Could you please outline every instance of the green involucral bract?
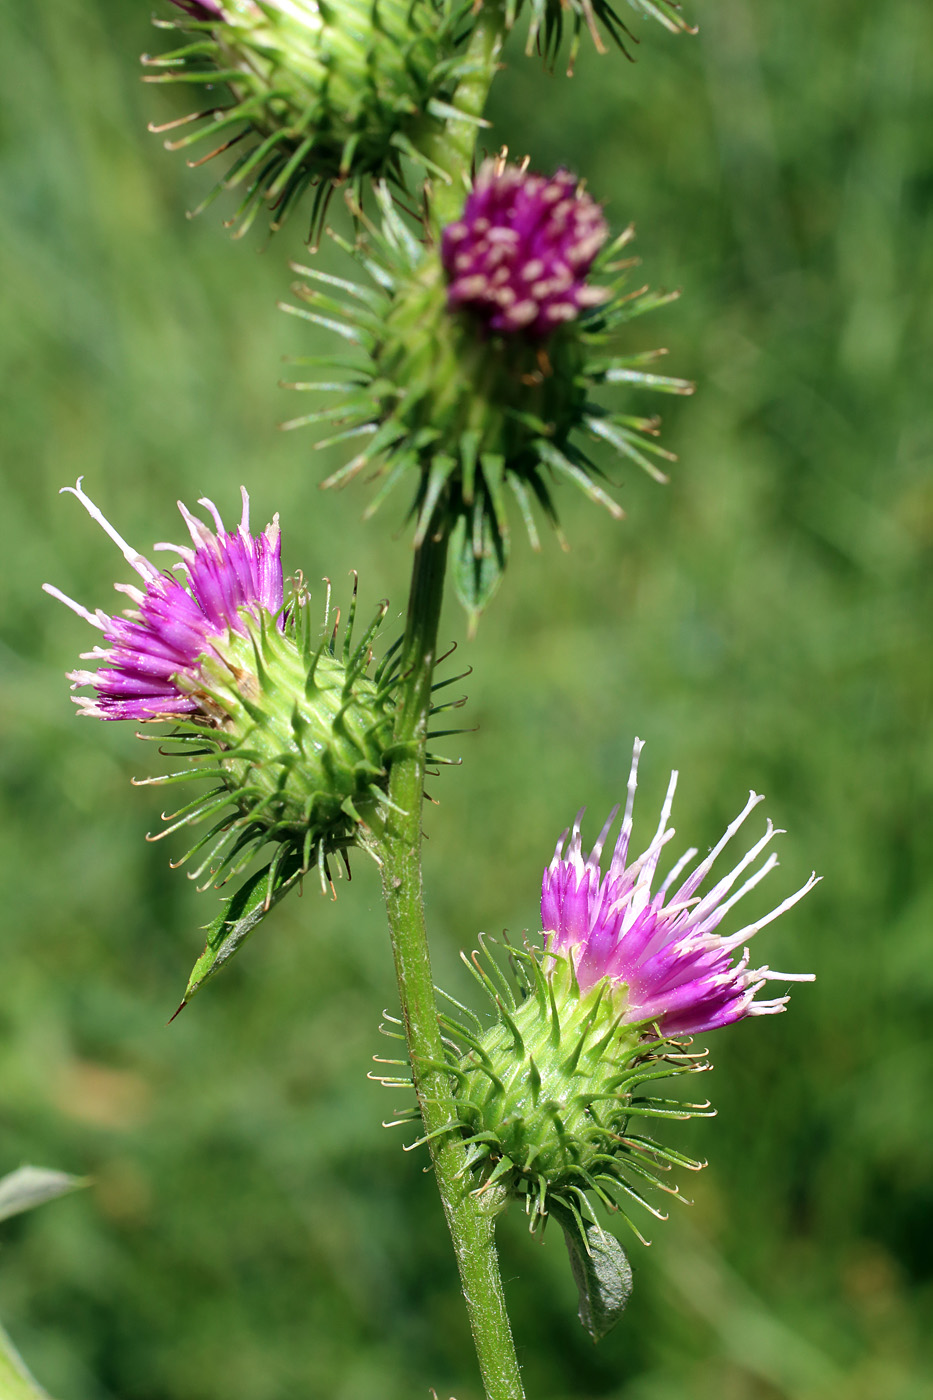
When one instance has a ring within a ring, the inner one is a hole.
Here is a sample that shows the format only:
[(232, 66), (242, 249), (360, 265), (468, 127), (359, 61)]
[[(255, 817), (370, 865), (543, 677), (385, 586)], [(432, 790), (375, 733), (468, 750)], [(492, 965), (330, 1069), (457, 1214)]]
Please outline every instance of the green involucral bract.
[(683, 1043), (659, 1036), (655, 1026), (625, 1023), (626, 993), (604, 981), (581, 996), (570, 960), (528, 948), (509, 950), (518, 986), (516, 990), (492, 958), (470, 964), (495, 1005), (497, 1020), (488, 1030), (477, 1017), (469, 1024), (443, 1017), (463, 1055), (452, 1059), (463, 1132), (469, 1144), (471, 1165), (480, 1177), (480, 1191), (489, 1182), (501, 1182), (525, 1205), (533, 1230), (546, 1217), (552, 1197), (585, 1220), (588, 1210), (587, 1191), (611, 1211), (618, 1211), (642, 1238), (628, 1211), (625, 1198), (664, 1218), (639, 1189), (641, 1182), (679, 1197), (679, 1190), (662, 1185), (657, 1176), (675, 1164), (697, 1170), (702, 1165), (653, 1140), (644, 1130), (651, 1119), (683, 1119), (708, 1112), (708, 1106), (658, 1098), (643, 1086), (707, 1067), (703, 1053), (690, 1054)]
[(363, 263), (375, 285), (365, 286), (302, 266), (294, 269), (314, 283), (294, 288), (305, 305), (282, 308), (340, 335), (356, 355), (303, 358), (294, 362), (321, 371), (321, 379), (292, 384), (293, 389), (339, 394), (338, 403), (284, 423), (285, 428), (332, 425), (338, 430), (318, 443), (319, 447), (357, 440), (362, 446), (324, 485), (339, 485), (367, 472), (380, 482), (366, 513), (371, 515), (398, 483), (411, 484), (416, 545), (440, 517), (453, 534), (454, 587), (474, 623), (499, 585), (509, 552), (508, 495), (515, 500), (534, 549), (540, 548), (533, 508), (535, 504), (559, 531), (552, 489), (555, 481), (569, 481), (618, 520), (624, 511), (600, 484), (605, 475), (589, 455), (588, 443), (604, 443), (660, 481), (667, 479), (653, 459), (674, 460), (656, 441), (659, 420), (606, 407), (592, 397), (602, 386), (619, 385), (682, 395), (694, 390), (689, 381), (657, 375), (646, 368), (665, 351), (615, 354), (611, 342), (622, 324), (677, 297), (624, 286), (634, 260), (617, 258), (633, 235), (630, 228), (596, 259), (592, 277), (609, 277), (606, 300), (556, 328), (544, 343), (523, 336), (489, 333), (469, 310), (449, 307), (444, 270), (436, 247), (414, 238), (383, 187), (376, 188), (382, 212), (381, 228), (371, 226), (361, 251), (337, 240)]
[(340, 652), (325, 615), (323, 636), (312, 626), (310, 604), (298, 588), (287, 606), (284, 630), (245, 608), (240, 613), (248, 635), (229, 631), (199, 662), (196, 681), (179, 676), (178, 685), (199, 700), (199, 716), (179, 726), (173, 737), (192, 758), (189, 769), (151, 783), (205, 777), (215, 784), (206, 794), (166, 818), (168, 826), (159, 836), (215, 814), (219, 820), (182, 859), (205, 853), (191, 878), (207, 875), (207, 884), (222, 885), (246, 866), (267, 843), (276, 843), (267, 881), (270, 898), (279, 881), (317, 867), (325, 884), (330, 880), (329, 858), (357, 845), (370, 850), (387, 806), (397, 663), (393, 651), (370, 678), (371, 642), (387, 610), (384, 604), (357, 647), (352, 645), (353, 609)]
[(299, 584), (286, 604), (284, 629), (244, 608), (240, 613), (248, 635), (228, 631), (199, 662), (196, 682), (179, 675), (178, 685), (198, 699), (198, 715), (182, 722), (170, 736), (190, 765), (180, 772), (141, 781), (156, 784), (207, 778), (209, 790), (171, 815), (154, 840), (205, 819), (212, 824), (176, 865), (199, 858), (190, 878), (205, 880), (201, 888), (225, 886), (262, 854), (268, 863), (246, 877), (207, 929), (207, 943), (189, 978), (182, 1006), (236, 953), (274, 905), (312, 869), (317, 869), (323, 889), (333, 889), (331, 860), (336, 854), (349, 870), (349, 850), (358, 846), (378, 861), (377, 845), (390, 803), (388, 788), (391, 763), (402, 750), (392, 742), (400, 650), (392, 645), (370, 677), (371, 644), (388, 608), (384, 603), (356, 647), (352, 641), (356, 588), (341, 648), (336, 645), (339, 620), (329, 626), (329, 591), (322, 632), (313, 626), (309, 600)]
[(183, 118), (149, 128), (160, 133), (200, 121), (197, 128), (165, 143), (171, 149), (186, 149), (205, 139), (217, 147), (193, 165), (230, 150), (236, 154), (228, 171), (201, 206), (202, 210), (221, 190), (237, 186), (245, 191), (231, 222), (244, 234), (264, 201), (272, 209), (276, 228), (309, 186), (313, 186), (312, 231), (319, 228), (333, 184), (372, 175), (401, 181), (403, 157), (438, 175), (423, 147), (456, 112), (451, 103), (463, 68), (462, 41), (469, 30), (470, 0), (234, 0), (223, 0), (222, 15), (186, 16), (159, 26), (191, 32), (190, 40), (170, 53), (143, 59), (161, 72), (147, 76), (149, 82), (192, 84), (211, 94), (222, 83), (230, 90), (228, 102), (210, 101)]
[[(587, 30), (597, 50), (601, 53), (606, 51), (603, 34), (627, 57), (631, 58), (630, 46), (639, 41), (610, 0), (505, 0), (506, 26), (510, 28), (528, 11), (527, 55), (540, 49), (549, 65), (553, 64), (561, 47), (567, 28), (572, 32), (568, 61), (568, 75), (572, 74), (583, 30)], [(627, 0), (628, 6), (641, 17), (649, 17), (656, 20), (672, 33), (696, 33), (683, 15), (681, 5), (675, 0)]]

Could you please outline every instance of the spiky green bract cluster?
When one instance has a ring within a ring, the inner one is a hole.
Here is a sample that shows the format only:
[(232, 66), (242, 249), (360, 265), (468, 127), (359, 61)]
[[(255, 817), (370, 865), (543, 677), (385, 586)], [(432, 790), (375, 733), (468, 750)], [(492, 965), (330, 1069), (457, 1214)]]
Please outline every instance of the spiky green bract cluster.
[(177, 682), (197, 700), (199, 709), (173, 732), (174, 756), (189, 759), (188, 767), (172, 774), (139, 781), (143, 784), (165, 784), (205, 778), (209, 789), (171, 815), (153, 841), (205, 819), (212, 823), (176, 865), (199, 859), (190, 877), (219, 888), (227, 884), (271, 844), (274, 849), (268, 863), (247, 878), (208, 929), (207, 945), (190, 977), (184, 1003), (234, 954), (272, 906), (313, 867), (319, 872), (322, 888), (332, 887), (331, 859), (337, 854), (345, 864), (354, 845), (372, 853), (388, 807), (388, 771), (398, 751), (392, 740), (399, 648), (392, 647), (370, 677), (371, 644), (388, 608), (384, 603), (358, 643), (353, 643), (356, 587), (342, 644), (338, 647), (339, 612), (331, 626), (328, 603), (320, 632), (303, 586), (298, 582), (287, 605), (283, 630), (270, 617), (241, 610), (246, 635), (231, 631), (201, 658), (196, 679)]
[[(606, 52), (603, 33), (627, 56), (631, 58), (630, 45), (639, 42), (610, 0), (527, 0), (529, 19), (526, 52), (542, 51), (549, 65), (553, 65), (569, 27), (571, 34), (567, 75), (572, 74), (584, 27), (588, 31), (598, 52)], [(672, 33), (696, 33), (683, 15), (681, 5), (674, 0), (628, 0), (628, 5), (642, 17), (650, 17), (656, 20)], [(525, 8), (525, 0), (506, 0), (506, 22), (510, 29)]]
[(444, 271), (436, 247), (416, 239), (382, 186), (376, 189), (382, 213), (381, 227), (370, 226), (362, 249), (337, 241), (364, 264), (375, 285), (365, 286), (305, 267), (295, 269), (314, 283), (295, 287), (305, 306), (282, 308), (340, 335), (355, 351), (352, 357), (327, 356), (296, 361), (322, 372), (322, 379), (288, 387), (340, 395), (337, 404), (292, 420), (283, 427), (334, 425), (339, 430), (317, 446), (361, 440), (361, 450), (323, 484), (334, 487), (366, 472), (380, 484), (365, 514), (371, 515), (398, 483), (412, 483), (416, 545), (439, 517), (452, 532), (455, 590), (474, 622), (499, 585), (510, 549), (506, 495), (514, 496), (534, 549), (540, 548), (533, 505), (559, 530), (552, 491), (555, 481), (570, 481), (618, 520), (624, 512), (600, 484), (605, 474), (590, 458), (587, 442), (602, 441), (661, 481), (667, 480), (651, 458), (674, 459), (655, 442), (660, 420), (602, 406), (592, 396), (602, 386), (621, 385), (683, 395), (694, 391), (689, 382), (649, 372), (646, 367), (666, 352), (614, 353), (612, 341), (622, 324), (677, 297), (625, 285), (634, 261), (617, 256), (634, 235), (628, 228), (594, 263), (592, 277), (609, 279), (605, 300), (556, 328), (546, 341), (489, 332), (468, 309), (449, 306)]
[(198, 711), (172, 735), (193, 762), (182, 772), (144, 782), (163, 783), (206, 777), (215, 785), (205, 794), (165, 819), (169, 825), (154, 838), (218, 814), (219, 822), (196, 842), (179, 864), (205, 852), (192, 876), (220, 886), (241, 871), (266, 842), (278, 843), (268, 873), (269, 891), (274, 890), (281, 867), (304, 873), (316, 865), (324, 882), (330, 881), (329, 858), (356, 845), (369, 846), (371, 829), (387, 806), (397, 665), (394, 649), (370, 677), (371, 643), (388, 609), (384, 603), (356, 646), (353, 642), (356, 589), (341, 647), (337, 642), (339, 619), (330, 627), (326, 609), (323, 632), (315, 625), (314, 611), (301, 584), (295, 584), (282, 631), (268, 616), (240, 610), (246, 634), (230, 631), (200, 661), (196, 679), (179, 676), (178, 685), (198, 701)]
[(495, 1006), (496, 1022), (488, 1029), (469, 1012), (469, 1023), (443, 1018), (457, 1050), (451, 1057), (462, 1127), (479, 1190), (500, 1181), (524, 1204), (534, 1230), (555, 1202), (584, 1228), (591, 1208), (587, 1194), (624, 1218), (643, 1239), (629, 1215), (627, 1201), (634, 1201), (660, 1219), (664, 1216), (643, 1194), (644, 1183), (679, 1197), (678, 1189), (663, 1185), (657, 1175), (675, 1165), (696, 1169), (702, 1165), (653, 1140), (642, 1131), (649, 1120), (684, 1119), (709, 1112), (709, 1107), (654, 1096), (656, 1082), (707, 1068), (704, 1055), (690, 1052), (684, 1042), (660, 1037), (656, 1026), (626, 1023), (626, 997), (606, 981), (581, 995), (570, 960), (529, 947), (509, 950), (515, 982), (507, 977), (484, 944), (484, 957), (469, 964)]
[(209, 139), (215, 147), (193, 165), (245, 144), (201, 209), (224, 188), (241, 187), (245, 194), (230, 222), (243, 234), (264, 202), (274, 211), (273, 227), (278, 227), (309, 185), (313, 187), (312, 232), (319, 227), (334, 183), (376, 175), (400, 180), (403, 157), (438, 175), (425, 150), (426, 141), (450, 115), (464, 116), (451, 105), (463, 67), (462, 40), (469, 26), (470, 0), (225, 0), (205, 5), (179, 0), (190, 14), (159, 26), (190, 32), (190, 40), (168, 54), (143, 59), (161, 71), (146, 81), (193, 84), (212, 94), (217, 85), (226, 83), (231, 99), (223, 104), (213, 100), (182, 119), (149, 128), (160, 132), (198, 122), (197, 129), (165, 144), (179, 150)]

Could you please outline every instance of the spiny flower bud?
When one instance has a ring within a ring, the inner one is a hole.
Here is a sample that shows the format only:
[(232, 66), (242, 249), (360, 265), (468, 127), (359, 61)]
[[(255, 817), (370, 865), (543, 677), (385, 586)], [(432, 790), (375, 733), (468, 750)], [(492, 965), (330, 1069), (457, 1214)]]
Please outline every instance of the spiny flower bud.
[(481, 170), (465, 206), (462, 219), (443, 228), (440, 256), (448, 279), (448, 305), (467, 309), (492, 331), (508, 335), (523, 332), (535, 340), (544, 340), (561, 324), (576, 319), (583, 308), (599, 304), (609, 296), (608, 289), (588, 284), (586, 278), (610, 231), (600, 209), (567, 170), (560, 170), (550, 179), (528, 174), (519, 167), (488, 162)]
[(75, 697), (80, 713), (105, 720), (168, 721), (181, 725), (172, 737), (192, 756), (189, 768), (154, 782), (207, 777), (211, 790), (168, 817), (162, 836), (205, 818), (216, 822), (183, 859), (207, 850), (192, 878), (208, 873), (207, 884), (227, 882), (270, 841), (276, 847), (268, 871), (266, 905), (280, 886), (317, 865), (323, 881), (330, 881), (329, 859), (355, 845), (367, 848), (388, 804), (387, 783), (392, 751), (394, 668), (391, 658), (370, 677), (371, 643), (388, 607), (384, 604), (356, 647), (352, 642), (355, 593), (341, 651), (335, 646), (340, 616), (330, 629), (326, 610), (323, 631), (315, 625), (306, 590), (299, 581), (285, 598), (278, 517), (259, 535), (251, 534), (246, 490), (240, 527), (228, 533), (213, 502), (201, 502), (213, 518), (213, 530), (178, 503), (191, 537), (191, 546), (155, 545), (180, 556), (173, 573), (162, 572), (124, 540), (84, 492), (80, 481), (70, 490), (115, 543), (139, 577), (141, 585), (115, 584), (135, 607), (122, 616), (88, 610), (52, 586), (44, 587), (103, 634), (104, 645), (84, 655), (99, 666), (70, 673), (74, 688), (91, 687), (93, 694)]
[(372, 175), (402, 180), (402, 159), (409, 158), (425, 170), (436, 170), (426, 153), (426, 139), (455, 112), (454, 91), (463, 71), (462, 40), (469, 27), (469, 0), (273, 0), (173, 0), (187, 16), (160, 27), (190, 30), (193, 39), (167, 55), (143, 57), (146, 64), (163, 70), (146, 81), (203, 85), (208, 92), (221, 83), (228, 87), (232, 100), (149, 129), (160, 132), (202, 121), (198, 128), (166, 143), (170, 149), (185, 149), (204, 139), (220, 138), (217, 146), (193, 165), (247, 143), (205, 205), (222, 189), (240, 186), (246, 191), (231, 221), (244, 234), (264, 201), (274, 210), (276, 228), (309, 185), (315, 188), (311, 232), (320, 226), (333, 184)]
[[(562, 45), (566, 25), (571, 26), (571, 41), (568, 63), (568, 76), (572, 75), (583, 29), (588, 31), (598, 53), (606, 53), (602, 32), (627, 57), (632, 58), (630, 46), (639, 42), (609, 0), (527, 0), (530, 13), (526, 50), (529, 55), (537, 49), (542, 50), (549, 64), (553, 63)], [(672, 33), (696, 33), (681, 13), (682, 7), (676, 0), (628, 0), (629, 5), (642, 17), (654, 18)], [(524, 0), (506, 0), (506, 25), (511, 28), (525, 7)]]
[(491, 1029), (449, 1023), (466, 1052), (454, 1066), (463, 1121), (474, 1167), (482, 1170), (483, 1184), (499, 1180), (524, 1200), (534, 1223), (546, 1214), (549, 1194), (579, 1210), (586, 1191), (626, 1217), (625, 1196), (658, 1213), (638, 1187), (672, 1164), (695, 1165), (638, 1131), (646, 1119), (685, 1118), (709, 1108), (636, 1092), (642, 1085), (706, 1067), (703, 1056), (675, 1037), (702, 1033), (748, 1016), (782, 1011), (788, 998), (754, 999), (767, 981), (808, 981), (812, 976), (749, 968), (748, 950), (734, 957), (753, 935), (799, 901), (817, 882), (814, 876), (768, 914), (727, 937), (715, 932), (728, 911), (776, 865), (773, 855), (752, 869), (775, 834), (772, 825), (731, 870), (701, 894), (716, 861), (760, 799), (755, 793), (708, 856), (689, 869), (698, 851), (688, 850), (653, 892), (661, 852), (674, 833), (668, 825), (677, 774), (673, 775), (655, 836), (642, 855), (628, 859), (640, 742), (636, 742), (622, 827), (606, 870), (600, 863), (616, 807), (587, 857), (583, 857), (579, 814), (571, 832), (564, 832), (544, 876), (541, 906), (545, 947), (512, 951), (520, 990), (514, 993), (501, 971), (474, 964), (496, 1005), (498, 1019)]
[[(673, 458), (655, 442), (659, 421), (604, 408), (591, 395), (601, 385), (621, 384), (678, 394), (692, 393), (692, 384), (644, 370), (662, 351), (619, 355), (606, 344), (624, 322), (673, 298), (623, 287), (631, 261), (613, 260), (633, 236), (630, 228), (606, 248), (607, 226), (599, 207), (566, 170), (547, 180), (501, 158), (482, 165), (460, 218), (442, 230), (439, 248), (416, 240), (383, 187), (377, 191), (383, 214), (381, 230), (371, 227), (363, 260), (377, 285), (374, 289), (298, 267), (316, 285), (296, 288), (308, 307), (286, 309), (334, 331), (362, 352), (357, 363), (340, 362), (341, 377), (291, 386), (314, 391), (346, 391), (342, 402), (284, 425), (334, 424), (338, 430), (326, 443), (362, 438), (362, 450), (324, 485), (337, 485), (368, 469), (384, 479), (368, 514), (400, 480), (414, 482), (415, 544), (440, 524), (454, 531), (454, 578), (459, 595), (474, 621), (498, 585), (509, 550), (506, 492), (515, 496), (533, 546), (539, 548), (533, 502), (556, 524), (551, 484), (567, 479), (619, 519), (624, 512), (600, 484), (601, 470), (589, 457), (585, 439), (599, 440), (664, 481), (651, 457)], [(349, 301), (331, 295), (335, 286)]]

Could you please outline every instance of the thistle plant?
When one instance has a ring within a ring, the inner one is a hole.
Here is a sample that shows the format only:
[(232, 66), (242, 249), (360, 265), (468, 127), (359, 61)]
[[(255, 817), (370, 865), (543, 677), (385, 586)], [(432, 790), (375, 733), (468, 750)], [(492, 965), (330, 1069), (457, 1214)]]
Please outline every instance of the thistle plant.
[[(711, 1109), (682, 1096), (677, 1081), (709, 1067), (695, 1036), (786, 1008), (787, 994), (758, 995), (811, 976), (751, 965), (749, 940), (811, 890), (815, 876), (757, 920), (728, 933), (730, 911), (774, 869), (772, 823), (725, 871), (726, 851), (761, 800), (755, 793), (707, 856), (691, 848), (657, 878), (672, 831), (673, 774), (655, 834), (637, 858), (630, 853), (641, 741), (636, 741), (620, 829), (607, 853), (616, 807), (585, 855), (580, 811), (544, 870), (539, 919), (522, 938), (482, 944), (469, 962), (493, 1016), (436, 993), (421, 889), (422, 804), (434, 715), (448, 706), (437, 674), (439, 621), (448, 566), (473, 632), (504, 576), (514, 508), (537, 549), (539, 518), (558, 528), (558, 491), (569, 482), (618, 521), (623, 514), (602, 450), (666, 482), (656, 419), (641, 408), (645, 391), (686, 395), (691, 383), (654, 372), (656, 358), (627, 338), (630, 319), (673, 299), (630, 284), (632, 227), (612, 233), (607, 212), (576, 174), (476, 148), (507, 31), (527, 22), (527, 47), (551, 64), (589, 31), (598, 49), (628, 44), (631, 30), (606, 0), (359, 0), (177, 0), (168, 27), (181, 44), (146, 61), (149, 80), (229, 90), (229, 100), (160, 126), (181, 149), (221, 137), (215, 155), (237, 148), (221, 185), (244, 191), (233, 221), (241, 234), (264, 204), (276, 223), (301, 205), (317, 238), (334, 188), (342, 187), (356, 225), (353, 239), (334, 235), (348, 264), (343, 277), (303, 261), (290, 311), (337, 336), (340, 348), (299, 363), (310, 374), (290, 386), (315, 395), (315, 408), (285, 426), (310, 428), (345, 457), (325, 486), (365, 477), (375, 488), (368, 516), (399, 486), (411, 517), (412, 579), (403, 636), (384, 642), (385, 604), (357, 638), (355, 585), (345, 628), (302, 579), (283, 579), (278, 518), (254, 535), (245, 490), (240, 525), (229, 532), (212, 501), (199, 502), (211, 524), (180, 506), (191, 539), (163, 571), (125, 541), (79, 484), (70, 490), (120, 550), (139, 582), (115, 585), (133, 606), (123, 616), (89, 608), (46, 586), (103, 636), (71, 679), (81, 715), (134, 721), (171, 743), (180, 768), (141, 781), (171, 784), (206, 779), (207, 789), (169, 815), (162, 837), (206, 823), (182, 858), (205, 886), (237, 885), (214, 919), (182, 1004), (237, 951), (277, 901), (315, 870), (325, 888), (357, 847), (380, 869), (402, 1014), (389, 1022), (405, 1051), (382, 1078), (414, 1093), (403, 1120), (419, 1122), (452, 1240), (488, 1400), (521, 1400), (524, 1394), (494, 1247), (497, 1216), (516, 1203), (540, 1232), (555, 1218), (566, 1236), (584, 1324), (596, 1339), (618, 1320), (631, 1288), (631, 1268), (602, 1212), (641, 1230), (639, 1209), (659, 1217), (658, 1192), (680, 1197), (665, 1173), (701, 1166), (667, 1141), (665, 1125)], [(672, 0), (629, 0), (630, 9), (678, 33), (690, 27)]]

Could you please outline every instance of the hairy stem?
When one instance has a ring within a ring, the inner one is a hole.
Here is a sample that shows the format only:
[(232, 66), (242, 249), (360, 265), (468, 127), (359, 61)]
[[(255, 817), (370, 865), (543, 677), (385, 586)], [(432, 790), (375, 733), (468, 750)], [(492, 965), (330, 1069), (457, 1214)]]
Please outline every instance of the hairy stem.
[[(384, 891), (413, 1080), (436, 1179), (455, 1252), (487, 1400), (525, 1400), (505, 1303), (494, 1238), (495, 1218), (505, 1201), (499, 1188), (474, 1196), (464, 1143), (458, 1129), (458, 1109), (447, 1070), (431, 968), (423, 901), (421, 829), (426, 742), (448, 545), (447, 523), (441, 513), (415, 555), (401, 668), (402, 683), (395, 737), (401, 751), (392, 765), (389, 793), (393, 808), (380, 842)], [(427, 139), (427, 153), (434, 164), (449, 175), (449, 183), (435, 182), (430, 205), (435, 231), (459, 216), (469, 184), (478, 127), (474, 118), (481, 118), (497, 65), (505, 30), (503, 0), (485, 0), (466, 51), (466, 71), (452, 100), (465, 119), (453, 118)]]
[(490, 1191), (479, 1197), (472, 1195), (465, 1148), (457, 1128), (458, 1114), (445, 1059), (431, 969), (423, 902), (421, 825), (426, 742), (447, 549), (446, 533), (441, 525), (439, 537), (429, 535), (415, 556), (401, 671), (403, 682), (395, 737), (403, 752), (392, 764), (390, 798), (394, 806), (380, 842), (384, 893), (413, 1078), (436, 1179), (452, 1240), (488, 1400), (523, 1400), (524, 1394), (506, 1310), (494, 1238), (495, 1215), (504, 1202)]

